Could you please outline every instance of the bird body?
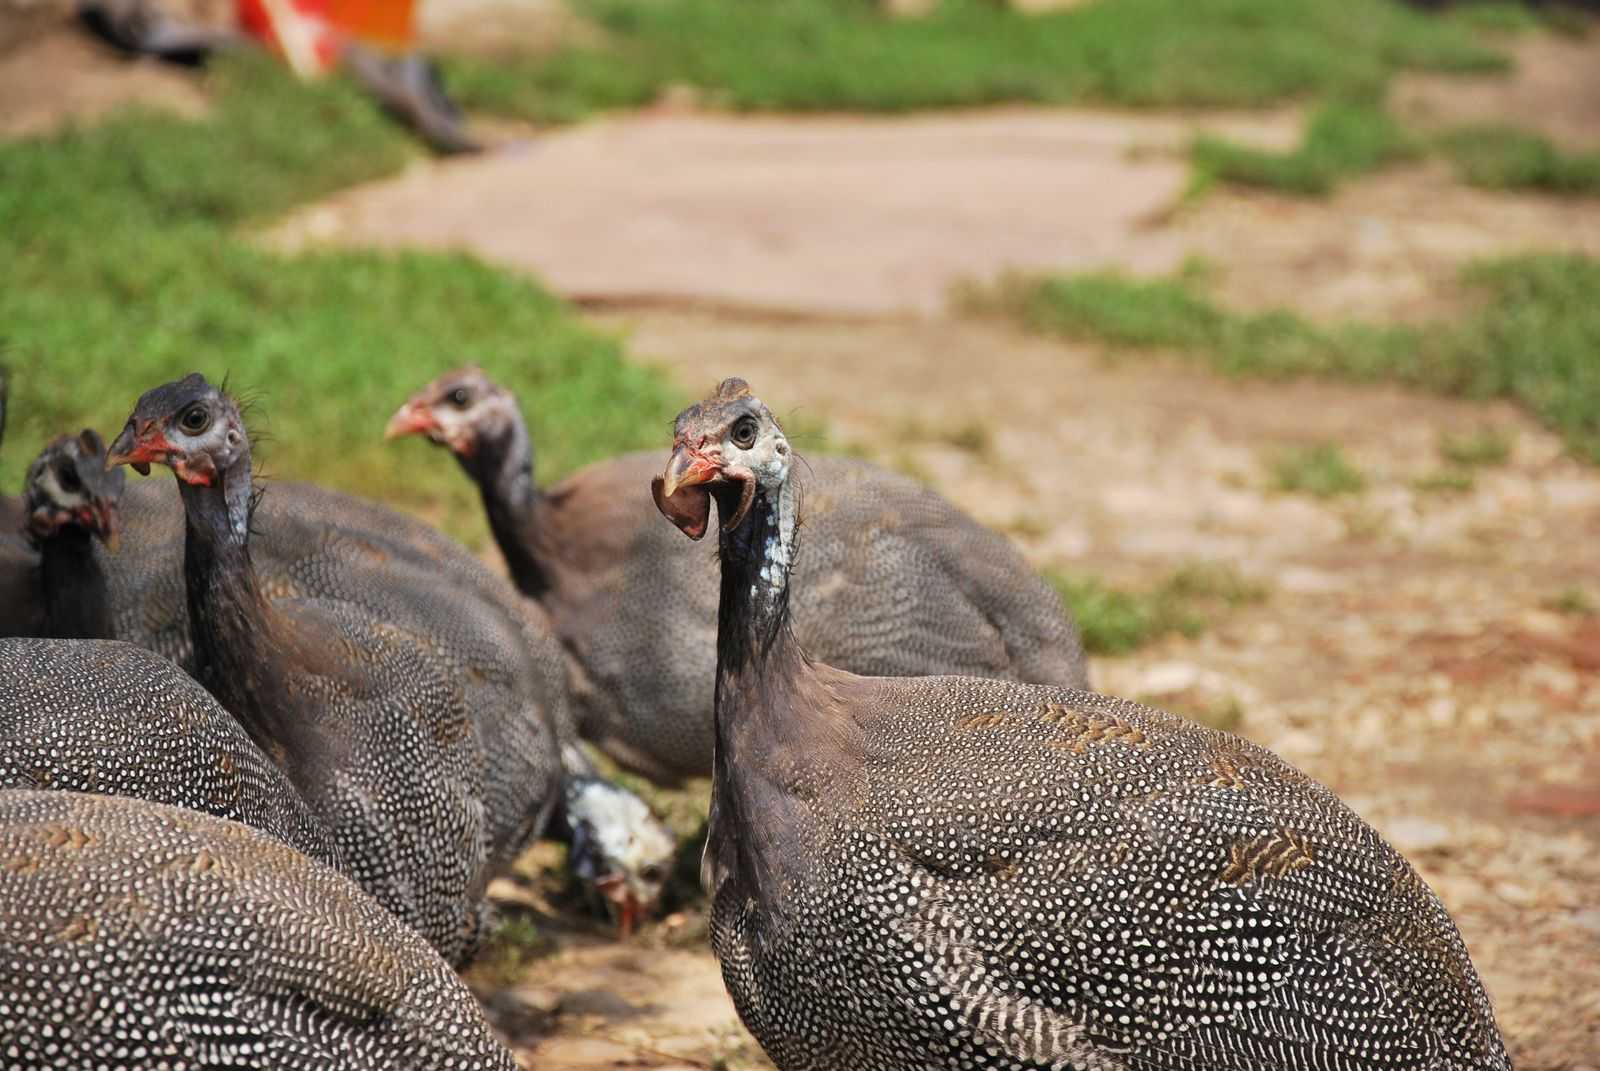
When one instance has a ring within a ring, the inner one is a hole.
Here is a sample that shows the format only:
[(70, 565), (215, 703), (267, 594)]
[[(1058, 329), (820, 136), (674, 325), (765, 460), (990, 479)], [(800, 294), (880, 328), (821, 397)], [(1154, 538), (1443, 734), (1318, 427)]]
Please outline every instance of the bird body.
[(96, 793), (185, 807), (243, 823), (273, 836), (316, 860), (338, 867), (341, 860), (330, 833), (285, 775), (201, 686), (159, 655), (120, 641), (0, 639), (0, 788), (32, 788)]
[[(390, 435), (420, 433), (449, 448), (480, 489), (492, 530), (521, 591), (543, 604), (573, 662), (574, 702), (580, 732), (620, 762), (660, 782), (711, 773), (717, 575), (715, 559), (662, 527), (639, 490), (660, 470), (657, 456), (638, 452), (590, 465), (545, 491), (533, 484), (533, 449), (516, 400), (474, 367), (444, 374), (411, 398), (390, 423)], [(808, 473), (819, 490), (808, 502), (806, 553), (797, 563), (792, 626), (807, 652), (833, 665), (867, 675), (964, 674), (1084, 687), (1086, 663), (1076, 628), (1056, 595), (1009, 543), (916, 482), (853, 459), (822, 457), (808, 461)]]
[(9, 965), (0, 980), (0, 1060), (19, 1071), (96, 1067), (114, 1071), (145, 1071), (149, 1068), (271, 1068), (277, 1071), (433, 1071), (513, 1071), (512, 1057), (494, 1037), (473, 997), (432, 949), (347, 878), (257, 831), (233, 822), (157, 804), (66, 792), (0, 791), (0, 871), (0, 959)]
[(94, 550), (97, 540), (115, 544), (119, 529), (119, 502), (125, 481), (122, 471), (105, 469), (105, 445), (97, 433), (87, 428), (77, 436), (63, 436), (51, 441), (29, 467), (24, 494), (17, 502), (13, 529), (0, 535), (0, 636), (43, 636), (68, 639), (107, 638), (111, 635), (110, 613), (103, 567)]
[(713, 498), (720, 516), (715, 768), (705, 876), (713, 898), (712, 943), (740, 1015), (781, 1071), (992, 1068), (1097, 1071), (1384, 1069), (1463, 1071), (1510, 1067), (1486, 995), (1448, 912), (1406, 861), (1324, 787), (1248, 741), (1140, 705), (1075, 689), (952, 676), (868, 678), (812, 661), (789, 627), (790, 587), (800, 585), (800, 473), (778, 423), (738, 380), (678, 417), (673, 456), (653, 487), (659, 510), (695, 539), (708, 529)]
[[(334, 836), (348, 874), (454, 963), (468, 960), (485, 935), (487, 884), (501, 858), (488, 787), (495, 763), (516, 763), (525, 776), (513, 789), (528, 799), (515, 821), (541, 824), (557, 801), (559, 753), (550, 724), (538, 716), (519, 723), (521, 751), (481, 730), (472, 701), (481, 682), (505, 683), (498, 666), (475, 664), (472, 649), (449, 645), (447, 628), (374, 612), (362, 600), (275, 583), (254, 565), (250, 532), (251, 473), (248, 439), (236, 405), (197, 374), (145, 393), (111, 451), (111, 463), (166, 464), (176, 473), (183, 507), (182, 581), (196, 676), (267, 754), (282, 764), (300, 793)], [(319, 541), (312, 539), (297, 564), (314, 562)], [(116, 605), (152, 608), (150, 601), (118, 599)], [(141, 575), (172, 582), (146, 562)], [(447, 597), (441, 591), (434, 609), (447, 615)]]

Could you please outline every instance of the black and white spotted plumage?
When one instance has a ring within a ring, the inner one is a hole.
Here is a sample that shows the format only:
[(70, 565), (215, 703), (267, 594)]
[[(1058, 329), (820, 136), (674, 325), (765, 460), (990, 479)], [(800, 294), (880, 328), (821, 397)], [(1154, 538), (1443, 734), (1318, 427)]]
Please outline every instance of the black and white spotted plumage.
[(785, 845), (807, 861), (783, 871), (814, 877), (768, 889), (749, 888), (735, 869), (716, 891), (712, 940), (741, 1013), (782, 1069), (909, 1068), (1262, 1069), (1480, 1069), (1508, 1067), (1488, 1000), (1447, 911), (1405, 860), (1326, 789), (1256, 745), (1148, 708), (1091, 694), (949, 678), (874, 681), (864, 692), (862, 793), (847, 812), (820, 814), (816, 843)]
[[(120, 633), (189, 659), (196, 676), (286, 773), (336, 840), (346, 872), (455, 964), (469, 960), (487, 933), (490, 909), (484, 894), (493, 874), (543, 825), (557, 802), (561, 775), (558, 743), (542, 696), (529, 682), (539, 671), (512, 622), (500, 621), (450, 580), (443, 562), (425, 576), (400, 534), (357, 533), (309, 516), (267, 528), (283, 541), (263, 548), (252, 517), (249, 443), (236, 405), (197, 374), (146, 393), (111, 451), (115, 463), (169, 465), (178, 477), (179, 497), (164, 496), (177, 539), (141, 541), (127, 571), (109, 554), (108, 585)], [(127, 548), (136, 545), (135, 511), (125, 509)]]
[(1324, 787), (1252, 743), (1143, 706), (1083, 691), (963, 677), (865, 678), (809, 660), (787, 625), (791, 565), (804, 550), (796, 464), (779, 426), (739, 380), (678, 417), (673, 455), (654, 489), (660, 511), (696, 539), (709, 528), (712, 498), (721, 524), (715, 782), (705, 872), (713, 896), (712, 943), (741, 1017), (782, 1071), (962, 1071), (975, 1068), (1040, 1071), (1500, 1071), (1510, 1067), (1488, 998), (1446, 909), (1406, 861)]
[(330, 834), (278, 766), (265, 756), (234, 719), (201, 686), (160, 655), (122, 642), (0, 639), (0, 788), (28, 788), (86, 792), (185, 807), (248, 824), (327, 864), (339, 866), (339, 854)]
[(19, 1071), (260, 1069), (278, 1071), (513, 1071), (514, 1061), (489, 1028), (472, 996), (435, 952), (350, 880), (261, 833), (225, 819), (143, 802), (71, 792), (0, 791), (0, 982), (0, 1066)]
[[(662, 782), (711, 773), (717, 570), (712, 556), (662, 526), (639, 491), (660, 469), (659, 456), (638, 452), (594, 463), (546, 490), (534, 484), (534, 450), (516, 399), (475, 366), (447, 372), (414, 394), (390, 422), (390, 435), (422, 434), (449, 448), (481, 492), (490, 526), (520, 590), (546, 608), (576, 669), (575, 714), (582, 734), (625, 765)], [(792, 626), (809, 653), (833, 665), (867, 675), (961, 674), (1066, 686), (1086, 687), (1086, 662), (1076, 626), (1059, 597), (1008, 542), (923, 485), (865, 462), (841, 457), (808, 458), (807, 553), (798, 562)]]

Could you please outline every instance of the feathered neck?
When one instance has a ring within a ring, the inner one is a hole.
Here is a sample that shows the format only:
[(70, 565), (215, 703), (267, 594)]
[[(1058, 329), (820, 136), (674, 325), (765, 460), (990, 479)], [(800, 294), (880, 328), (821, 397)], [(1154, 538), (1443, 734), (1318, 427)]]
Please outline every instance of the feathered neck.
[[(744, 519), (733, 530), (720, 532), (719, 545), (722, 574), (719, 613), (712, 812), (703, 877), (713, 891), (735, 874), (743, 894), (759, 898), (773, 914), (783, 914), (786, 891), (815, 879), (811, 848), (829, 824), (826, 813), (852, 797), (862, 752), (861, 733), (850, 708), (834, 691), (841, 674), (809, 662), (789, 627), (789, 578), (795, 558), (798, 491), (791, 478), (775, 495), (758, 490)], [(736, 490), (717, 504), (722, 517), (738, 502)]]
[(186, 519), (184, 572), (191, 635), (198, 678), (242, 725), (256, 743), (299, 783), (303, 764), (313, 753), (312, 729), (293, 713), (293, 704), (286, 702), (279, 664), (294, 655), (295, 644), (284, 642), (275, 611), (263, 595), (250, 557), (249, 536), (252, 491), (250, 455), (247, 448), (207, 486), (178, 481)]
[[(719, 556), (721, 564), (721, 593), (719, 604), (717, 698), (720, 714), (724, 690), (739, 681), (776, 685), (804, 667), (805, 661), (789, 628), (789, 578), (796, 551), (796, 520), (800, 494), (793, 478), (773, 492), (757, 487), (746, 515), (734, 529), (719, 531)], [(734, 507), (739, 493), (735, 490), (717, 505), (721, 516)]]
[(45, 607), (47, 636), (60, 639), (109, 639), (115, 636), (104, 567), (94, 549), (94, 535), (79, 526), (69, 524), (41, 542), (39, 568)]
[(495, 426), (479, 432), (472, 454), (456, 454), (457, 460), (479, 488), (492, 533), (519, 590), (531, 598), (541, 598), (551, 587), (551, 573), (542, 551), (539, 520), (543, 497), (534, 481), (534, 454), (526, 426), (519, 412), (514, 412)]

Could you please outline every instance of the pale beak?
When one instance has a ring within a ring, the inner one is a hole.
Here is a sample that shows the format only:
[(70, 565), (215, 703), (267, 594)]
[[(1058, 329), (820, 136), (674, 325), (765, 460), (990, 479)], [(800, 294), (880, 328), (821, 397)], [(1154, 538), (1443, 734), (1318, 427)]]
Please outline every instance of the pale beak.
[(151, 462), (161, 462), (166, 458), (164, 436), (159, 448), (137, 439), (131, 420), (112, 444), (105, 457), (105, 468), (109, 470), (119, 465), (128, 464), (143, 476), (149, 476)]
[(399, 408), (388, 421), (384, 435), (386, 441), (413, 434), (429, 434), (438, 430), (439, 426), (430, 409), (420, 402), (413, 400), (406, 403)]
[(668, 462), (663, 478), (662, 494), (669, 499), (680, 489), (710, 482), (718, 478), (722, 470), (720, 461), (709, 457), (686, 445), (679, 445), (675, 449)]

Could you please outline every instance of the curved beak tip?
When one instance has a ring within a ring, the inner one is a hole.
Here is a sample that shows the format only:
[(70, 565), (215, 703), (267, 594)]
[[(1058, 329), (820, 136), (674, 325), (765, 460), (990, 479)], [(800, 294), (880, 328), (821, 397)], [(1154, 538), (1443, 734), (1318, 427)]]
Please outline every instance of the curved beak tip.
[(427, 410), (413, 402), (408, 402), (397, 410), (392, 416), (385, 427), (384, 438), (389, 441), (405, 436), (427, 432), (433, 429), (434, 424)]
[(720, 463), (686, 446), (678, 446), (669, 459), (663, 478), (662, 494), (669, 499), (680, 489), (710, 482), (720, 474)]

